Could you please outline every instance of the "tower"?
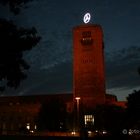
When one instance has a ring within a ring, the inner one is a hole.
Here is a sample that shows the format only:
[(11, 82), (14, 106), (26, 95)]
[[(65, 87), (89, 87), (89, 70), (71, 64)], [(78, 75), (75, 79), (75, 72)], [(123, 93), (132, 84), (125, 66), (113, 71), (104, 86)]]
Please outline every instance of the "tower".
[(103, 38), (103, 34), (101, 26), (92, 24), (84, 24), (86, 25), (81, 25), (73, 28), (73, 77), (73, 86), (74, 98), (79, 97), (81, 98), (84, 105), (88, 107), (92, 107), (97, 105), (98, 104), (103, 104), (105, 101), (105, 83), (104, 64), (104, 55)]

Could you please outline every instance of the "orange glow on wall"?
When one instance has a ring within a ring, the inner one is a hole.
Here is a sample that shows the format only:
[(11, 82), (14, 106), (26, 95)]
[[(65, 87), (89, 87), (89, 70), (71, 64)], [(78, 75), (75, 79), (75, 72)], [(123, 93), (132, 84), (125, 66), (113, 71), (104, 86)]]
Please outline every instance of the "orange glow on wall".
[(73, 30), (73, 74), (74, 72), (73, 82), (74, 98), (77, 97), (81, 97), (86, 102), (90, 101), (98, 104), (99, 103), (104, 103), (105, 99), (105, 83), (104, 64), (104, 56), (103, 37), (103, 33), (100, 25), (81, 25), (76, 27)]

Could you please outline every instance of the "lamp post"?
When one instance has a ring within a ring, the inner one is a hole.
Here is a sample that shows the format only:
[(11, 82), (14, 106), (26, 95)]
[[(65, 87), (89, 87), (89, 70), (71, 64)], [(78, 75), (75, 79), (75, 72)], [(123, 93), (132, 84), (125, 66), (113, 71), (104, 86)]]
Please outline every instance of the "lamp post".
[(79, 105), (80, 97), (75, 97), (77, 105), (77, 128), (79, 132), (79, 124), (80, 126), (79, 122), (80, 124), (79, 119)]

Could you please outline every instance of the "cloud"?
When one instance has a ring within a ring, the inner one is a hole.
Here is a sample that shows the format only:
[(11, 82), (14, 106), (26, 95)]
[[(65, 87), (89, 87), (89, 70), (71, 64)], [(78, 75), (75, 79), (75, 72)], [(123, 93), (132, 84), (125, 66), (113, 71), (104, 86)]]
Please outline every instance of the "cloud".
[(138, 71), (137, 71), (139, 66), (140, 66), (140, 47), (138, 46), (131, 46), (131, 47), (120, 49), (120, 50), (109, 53), (106, 53), (106, 78), (107, 88), (128, 88), (130, 89), (135, 87), (140, 86), (140, 76), (138, 75)]
[[(97, 0), (88, 0), (88, 2), (84, 0), (72, 1), (55, 2), (52, 0), (44, 0), (40, 1), (35, 1), (31, 2), (28, 8), (21, 11), (21, 14), (16, 17), (15, 18), (7, 13), (7, 10), (0, 8), (5, 12), (0, 12), (0, 16), (4, 13), (4, 16), (10, 17), (14, 18), (16, 22), (20, 25), (27, 26), (35, 26), (42, 37), (42, 39), (38, 47), (33, 48), (29, 53), (25, 56), (31, 66), (28, 74), (28, 78), (24, 81), (20, 88), (16, 90), (9, 90), (9, 94), (17, 95), (32, 94), (46, 93), (72, 91), (72, 28), (77, 25), (82, 24), (82, 17), (85, 12), (89, 11), (92, 13), (92, 17), (93, 23), (100, 23), (103, 27), (105, 44), (107, 51), (105, 55), (106, 77), (106, 81), (107, 89), (118, 92), (124, 91), (127, 89), (131, 89), (139, 86), (140, 81), (140, 77), (137, 72), (137, 68), (140, 64), (140, 46), (137, 46), (139, 43), (139, 23), (140, 19), (139, 12), (139, 1), (132, 2), (127, 0), (123, 1), (120, 0), (115, 2), (110, 0), (103, 1), (101, 2)], [(116, 50), (113, 49), (124, 47), (131, 44), (137, 44), (135, 46), (131, 46), (127, 48)]]
[(131, 88), (115, 88), (107, 89), (106, 92), (110, 94), (117, 95), (117, 99), (120, 101), (125, 101), (129, 94), (130, 94), (135, 90), (139, 90), (140, 88), (139, 86), (137, 87), (129, 89)]
[[(50, 68), (50, 70), (43, 69), (39, 71), (34, 71), (34, 73), (31, 73), (30, 77), (26, 81), (23, 87), (25, 90), (24, 94), (22, 89), (21, 88), (22, 94), (26, 95), (37, 94), (46, 94), (59, 93), (71, 92), (72, 90), (72, 63), (70, 62), (65, 62), (60, 64), (59, 64), (54, 67)], [(19, 92), (18, 90), (18, 94), (21, 94), (20, 90)]]

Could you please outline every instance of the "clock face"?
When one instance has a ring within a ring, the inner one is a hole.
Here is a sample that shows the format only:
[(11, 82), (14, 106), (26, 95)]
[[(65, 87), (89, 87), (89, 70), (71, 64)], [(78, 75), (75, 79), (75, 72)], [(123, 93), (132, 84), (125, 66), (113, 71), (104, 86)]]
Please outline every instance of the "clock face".
[(90, 22), (91, 17), (90, 13), (86, 13), (83, 18), (84, 23), (86, 24)]

